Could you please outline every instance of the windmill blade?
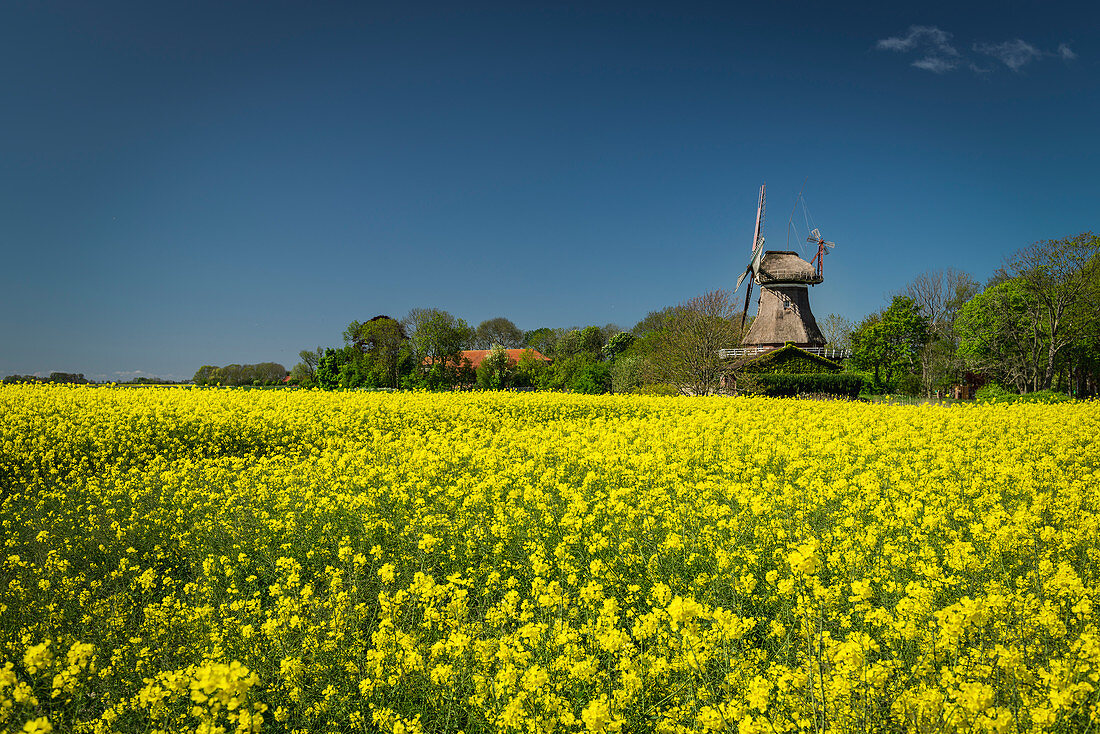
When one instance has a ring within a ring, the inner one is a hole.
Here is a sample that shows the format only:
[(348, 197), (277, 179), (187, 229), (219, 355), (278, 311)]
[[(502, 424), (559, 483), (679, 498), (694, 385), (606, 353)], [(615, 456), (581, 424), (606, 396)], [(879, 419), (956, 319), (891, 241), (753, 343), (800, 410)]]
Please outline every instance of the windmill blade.
[(753, 252), (752, 259), (749, 266), (755, 276), (758, 274), (762, 257), (764, 250), (764, 237), (759, 237)]
[(746, 294), (745, 303), (742, 314), (741, 325), (741, 332), (744, 333), (744, 329), (752, 288), (753, 281), (750, 279)]
[(761, 245), (761, 233), (764, 223), (766, 204), (766, 184), (762, 184), (759, 195), (758, 204), (758, 208), (754, 230), (753, 243), (754, 250)]
[(760, 237), (756, 247), (753, 252), (753, 255), (745, 270), (738, 279), (734, 292), (738, 290), (741, 284), (747, 276), (751, 273), (753, 278), (757, 278), (760, 269), (760, 265), (763, 253), (764, 238)]
[(749, 269), (748, 267), (740, 276), (737, 281), (735, 288), (735, 292), (739, 289), (741, 284), (744, 280), (751, 270), (751, 265)]
[(811, 232), (808, 240), (811, 241), (820, 240), (821, 236), (820, 232), (818, 228), (814, 228)]

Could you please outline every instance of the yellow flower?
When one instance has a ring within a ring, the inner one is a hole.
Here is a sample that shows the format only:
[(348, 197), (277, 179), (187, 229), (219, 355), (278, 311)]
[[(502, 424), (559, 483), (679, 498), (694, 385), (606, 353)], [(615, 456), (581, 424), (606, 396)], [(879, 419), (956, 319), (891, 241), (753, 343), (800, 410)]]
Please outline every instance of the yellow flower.
[(582, 712), (581, 718), (587, 730), (592, 732), (619, 731), (623, 722), (613, 717), (606, 697), (601, 697), (591, 701)]
[(51, 641), (47, 640), (39, 644), (32, 646), (25, 651), (24, 660), (24, 665), (28, 673), (33, 675), (41, 670), (48, 669), (52, 663), (53, 657), (51, 650), (50, 652)]
[(703, 608), (693, 598), (689, 597), (685, 599), (677, 595), (668, 606), (666, 610), (675, 622), (682, 624), (691, 620), (699, 616), (703, 613)]
[(53, 731), (53, 727), (50, 723), (47, 717), (41, 717), (27, 721), (21, 730), (26, 734), (48, 734)]
[(787, 560), (793, 571), (797, 573), (814, 574), (820, 569), (820, 560), (817, 553), (819, 544), (815, 539), (801, 545), (789, 554)]

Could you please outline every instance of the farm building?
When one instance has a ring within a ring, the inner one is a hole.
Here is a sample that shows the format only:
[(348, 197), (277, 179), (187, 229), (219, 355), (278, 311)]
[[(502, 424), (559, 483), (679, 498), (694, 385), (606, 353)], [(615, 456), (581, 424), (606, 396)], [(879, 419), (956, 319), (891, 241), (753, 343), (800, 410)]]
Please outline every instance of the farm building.
[[(484, 349), (482, 350), (465, 350), (459, 353), (458, 360), (458, 365), (462, 365), (467, 360), (470, 364), (470, 368), (476, 370), (481, 363), (493, 350)], [(552, 361), (536, 350), (532, 349), (515, 348), (505, 350), (509, 360), (514, 363), (518, 363), (523, 356), (525, 352), (530, 354), (534, 359), (547, 362)], [(422, 364), (427, 366), (431, 363), (426, 357)], [(448, 359), (448, 363), (454, 365)]]
[[(505, 350), (507, 354), (509, 361), (518, 363), (523, 356), (527, 351), (534, 359), (549, 362), (549, 359), (536, 350), (530, 349), (515, 348)], [(476, 369), (487, 356), (491, 354), (492, 350), (464, 350), (460, 356), (460, 360), (469, 360), (473, 369)]]

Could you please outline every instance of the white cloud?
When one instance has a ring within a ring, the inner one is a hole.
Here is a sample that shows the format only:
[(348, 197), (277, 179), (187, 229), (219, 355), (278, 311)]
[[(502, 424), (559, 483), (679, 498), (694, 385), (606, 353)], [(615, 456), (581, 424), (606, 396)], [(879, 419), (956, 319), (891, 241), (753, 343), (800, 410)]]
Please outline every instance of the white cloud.
[(927, 50), (932, 49), (940, 55), (956, 56), (959, 54), (950, 43), (951, 35), (935, 26), (911, 26), (904, 37), (892, 37), (880, 40), (877, 44), (878, 49), (906, 52), (916, 49)]
[[(942, 75), (961, 66), (979, 74), (989, 73), (993, 69), (987, 64), (981, 64), (964, 56), (952, 43), (952, 34), (935, 26), (920, 26), (914, 25), (903, 35), (889, 37), (877, 41), (876, 49), (916, 55), (917, 59), (910, 64), (914, 67)], [(1048, 56), (1058, 56), (1065, 60), (1073, 60), (1078, 56), (1063, 42), (1055, 52), (1044, 52), (1032, 44), (1020, 39), (996, 43), (974, 43), (971, 48), (974, 52), (993, 58), (1014, 71), (1018, 71), (1035, 60)]]
[(1020, 39), (995, 44), (983, 43), (974, 44), (974, 50), (992, 57), (1000, 61), (1015, 72), (1032, 61), (1039, 58), (1043, 55), (1036, 47)]
[(918, 60), (912, 63), (912, 66), (937, 73), (944, 73), (955, 68), (955, 63), (947, 60), (941, 57), (930, 56)]
[(933, 26), (911, 26), (904, 36), (891, 37), (879, 40), (877, 44), (877, 49), (906, 53), (913, 51), (919, 52), (921, 56), (912, 66), (937, 73), (944, 73), (955, 68), (960, 54), (951, 43), (951, 34)]

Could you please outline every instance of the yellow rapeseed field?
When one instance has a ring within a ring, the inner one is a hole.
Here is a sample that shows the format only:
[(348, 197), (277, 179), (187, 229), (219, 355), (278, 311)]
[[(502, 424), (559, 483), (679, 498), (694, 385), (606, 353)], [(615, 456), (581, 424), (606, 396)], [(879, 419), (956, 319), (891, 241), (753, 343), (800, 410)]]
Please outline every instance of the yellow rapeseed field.
[(1086, 731), (1100, 726), (1100, 519), (1100, 404), (901, 406), (762, 399), (595, 397), (554, 394), (394, 394), (4, 385), (0, 390), (0, 729), (15, 732), (521, 732)]

